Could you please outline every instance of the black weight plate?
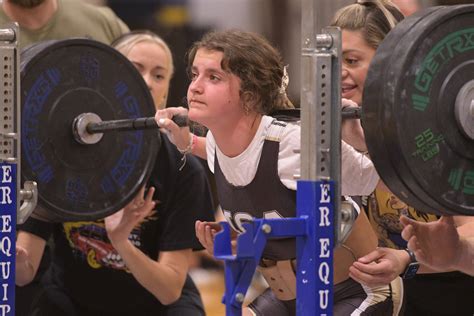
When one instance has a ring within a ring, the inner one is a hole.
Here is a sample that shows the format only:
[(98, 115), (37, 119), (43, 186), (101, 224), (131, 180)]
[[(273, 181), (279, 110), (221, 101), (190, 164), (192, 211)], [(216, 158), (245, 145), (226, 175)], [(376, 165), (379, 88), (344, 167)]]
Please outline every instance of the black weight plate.
[[(384, 164), (388, 163), (390, 168), (385, 169), (391, 176), (383, 175), (384, 180), (399, 197), (412, 206), (418, 209), (427, 212), (440, 214), (438, 210), (445, 209), (422, 191), (413, 192), (413, 176), (404, 174), (401, 170), (403, 161), (399, 156), (399, 151), (390, 151), (394, 146), (393, 142), (398, 141), (397, 136), (397, 122), (398, 118), (394, 116), (397, 110), (397, 102), (384, 105), (381, 120), (379, 132), (384, 135), (384, 147), (381, 152), (385, 155), (382, 160)], [(383, 47), (381, 51), (385, 55), (389, 56), (390, 60), (383, 61), (384, 76), (382, 81), (386, 84), (380, 91), (379, 97), (381, 101), (388, 95), (395, 93), (397, 79), (403, 80), (403, 74), (397, 73), (404, 65), (404, 60), (399, 57), (401, 52), (393, 53), (398, 48), (405, 48), (399, 44), (404, 40), (406, 46), (414, 40), (409, 37), (417, 36), (419, 32), (437, 18), (433, 18), (441, 7), (431, 7), (407, 19), (398, 26), (394, 31), (390, 33), (388, 39), (385, 44), (390, 43), (390, 48)], [(386, 67), (387, 63), (394, 67)], [(449, 213), (449, 211), (444, 210), (443, 213)], [(386, 81), (388, 80), (394, 80), (394, 82)]]
[[(386, 69), (381, 80), (385, 87), (365, 87), (371, 91), (374, 88), (382, 90), (372, 105), (364, 103), (364, 113), (366, 109), (381, 120), (380, 124), (384, 138), (386, 155), (394, 168), (385, 168), (377, 166), (383, 163), (374, 158), (374, 162), (382, 178), (395, 193), (409, 204), (422, 211), (439, 214), (474, 214), (474, 142), (466, 137), (459, 128), (454, 113), (455, 98), (462, 86), (474, 78), (472, 63), (474, 59), (474, 5), (441, 7), (430, 14), (401, 22), (400, 25), (411, 24), (403, 36), (397, 39), (397, 46), (391, 47), (389, 52), (383, 43), (379, 49), (384, 50), (391, 60), (374, 59), (373, 63), (382, 63)], [(396, 185), (393, 190), (389, 179), (397, 177), (408, 190), (408, 197), (399, 192)], [(378, 114), (374, 104), (383, 104)], [(392, 32), (396, 35), (398, 26)]]
[(107, 132), (98, 143), (90, 145), (79, 144), (73, 137), (72, 126), (73, 120), (80, 114), (87, 112), (95, 113), (103, 120), (129, 119), (153, 116), (155, 111), (151, 95), (141, 76), (126, 58), (109, 46), (88, 39), (72, 39), (60, 41), (50, 41), (36, 44), (21, 52), (21, 88), (22, 114), (21, 118), (22, 168), (23, 180), (33, 180), (38, 183), (39, 205), (47, 211), (46, 217), (55, 221), (95, 220), (107, 216), (125, 206), (146, 182), (154, 164), (160, 142), (157, 131)]
[[(417, 24), (423, 21), (422, 20), (440, 8), (438, 7), (431, 7), (419, 12), (397, 25), (397, 27), (389, 33), (378, 49), (371, 63), (365, 83), (364, 87), (362, 121), (368, 149), (372, 160), (373, 160), (379, 174), (383, 180), (397, 196), (417, 209), (433, 209), (433, 207), (427, 205), (425, 201), (420, 200), (405, 184), (397, 171), (398, 160), (393, 161), (388, 151), (386, 138), (392, 137), (390, 131), (396, 130), (396, 126), (391, 126), (392, 123), (397, 123), (393, 120), (386, 120), (392, 116), (392, 110), (384, 100), (384, 94), (385, 90), (394, 88), (393, 83), (385, 81), (386, 73), (394, 70), (386, 66), (398, 61), (397, 56), (393, 52), (401, 39)], [(388, 127), (388, 132), (386, 136), (383, 131), (383, 127)]]
[[(408, 182), (414, 193), (421, 198), (431, 201), (431, 205), (436, 205), (436, 212), (444, 214), (474, 214), (474, 192), (469, 193), (469, 177), (461, 180), (467, 181), (468, 187), (458, 190), (453, 187), (451, 177), (460, 168), (466, 168), (468, 174), (474, 168), (473, 152), (474, 148), (472, 140), (468, 140), (459, 129), (454, 114), (455, 97), (448, 101), (443, 85), (457, 95), (463, 84), (471, 80), (474, 73), (466, 66), (466, 62), (474, 59), (474, 47), (471, 43), (473, 31), (472, 26), (474, 6), (464, 6), (460, 7), (444, 7), (431, 16), (432, 21), (420, 31), (420, 37), (415, 41), (419, 46), (411, 52), (412, 68), (410, 72), (413, 76), (401, 87), (406, 94), (401, 96), (399, 103), (405, 107), (395, 109), (401, 113), (399, 119), (407, 123), (404, 133), (399, 132), (401, 144), (401, 151), (406, 155), (399, 171), (404, 180), (412, 178), (417, 182)], [(431, 101), (423, 102), (427, 98)], [(420, 93), (423, 89), (425, 94)]]

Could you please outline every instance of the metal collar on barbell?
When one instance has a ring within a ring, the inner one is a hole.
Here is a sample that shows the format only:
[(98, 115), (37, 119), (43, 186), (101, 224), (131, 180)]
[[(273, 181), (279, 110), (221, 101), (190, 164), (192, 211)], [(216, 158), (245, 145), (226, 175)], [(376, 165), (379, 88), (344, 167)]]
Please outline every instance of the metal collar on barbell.
[(474, 140), (474, 79), (466, 83), (461, 89), (458, 94), (456, 98), (455, 105), (455, 116), (460, 129), (466, 136), (472, 140)]

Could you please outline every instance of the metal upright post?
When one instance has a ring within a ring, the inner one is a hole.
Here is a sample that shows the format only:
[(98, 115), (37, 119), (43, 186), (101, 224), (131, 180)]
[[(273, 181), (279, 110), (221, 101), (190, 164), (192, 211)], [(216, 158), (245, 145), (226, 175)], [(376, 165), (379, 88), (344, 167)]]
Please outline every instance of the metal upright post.
[(341, 70), (338, 56), (341, 50), (340, 31), (336, 28), (325, 28), (322, 34), (317, 34), (316, 25), (316, 18), (318, 10), (318, 0), (302, 0), (302, 50), (301, 67), (302, 71), (301, 90), (301, 173), (297, 189), (297, 217), (306, 218), (308, 223), (308, 235), (297, 238), (297, 315), (331, 315), (333, 303), (333, 248), (338, 244), (340, 228), (340, 172), (341, 168), (340, 155), (340, 76)]
[[(341, 166), (340, 161), (341, 119), (341, 90), (340, 86), (341, 78), (341, 66), (340, 62), (341, 44), (341, 35), (338, 28), (329, 27), (322, 30), (322, 34), (317, 34), (316, 27), (316, 12), (318, 12), (318, 0), (302, 0), (302, 45), (301, 68), (302, 75), (301, 86), (301, 159), (301, 170), (300, 179), (313, 181), (330, 179), (337, 183), (334, 192), (340, 196), (340, 178)], [(339, 209), (339, 199), (336, 200), (335, 208)]]
[(1, 282), (0, 293), (2, 299), (0, 305), (0, 315), (15, 315), (15, 251), (17, 210), (20, 200), (20, 163), (20, 126), (19, 79), (19, 67), (17, 39), (18, 29), (17, 25), (13, 25), (0, 30), (0, 54), (1, 66), (0, 85), (1, 101), (0, 146), (0, 263)]

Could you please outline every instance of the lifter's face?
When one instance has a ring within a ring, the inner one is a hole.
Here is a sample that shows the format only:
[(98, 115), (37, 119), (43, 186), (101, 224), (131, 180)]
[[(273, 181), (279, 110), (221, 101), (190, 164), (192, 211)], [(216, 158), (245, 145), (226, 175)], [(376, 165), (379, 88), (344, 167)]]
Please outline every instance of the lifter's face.
[(234, 74), (221, 68), (221, 64), (224, 54), (219, 51), (213, 51), (202, 48), (197, 50), (191, 69), (191, 82), (189, 86), (187, 95), (189, 108), (189, 118), (202, 124), (210, 129), (232, 127), (232, 123), (245, 115), (240, 95), (240, 78)]
[(151, 93), (157, 110), (165, 107), (165, 101), (168, 93), (171, 76), (170, 58), (162, 47), (156, 43), (143, 41), (136, 44), (128, 53), (127, 58), (132, 62), (143, 77)]
[(356, 31), (342, 30), (342, 54), (343, 58), (342, 65), (342, 97), (354, 101), (360, 106), (362, 103), (362, 97), (364, 85), (370, 63), (375, 53), (375, 49), (368, 45), (360, 31)]

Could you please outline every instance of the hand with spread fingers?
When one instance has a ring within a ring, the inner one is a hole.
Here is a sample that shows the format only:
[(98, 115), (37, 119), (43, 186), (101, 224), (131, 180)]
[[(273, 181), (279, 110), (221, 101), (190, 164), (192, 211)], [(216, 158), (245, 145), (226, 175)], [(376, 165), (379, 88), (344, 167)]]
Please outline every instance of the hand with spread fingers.
[(145, 188), (143, 187), (136, 196), (127, 206), (115, 213), (105, 218), (105, 225), (108, 236), (114, 247), (117, 247), (120, 243), (127, 242), (130, 234), (134, 227), (138, 224), (153, 210), (155, 203), (153, 200), (154, 188), (149, 189), (145, 196)]
[(349, 274), (351, 278), (362, 284), (372, 287), (386, 285), (396, 278), (402, 273), (409, 262), (409, 257), (406, 251), (382, 247), (380, 247), (355, 261), (349, 269)]
[(402, 216), (400, 220), (405, 227), (402, 232), (402, 236), (408, 243), (408, 247), (413, 250), (419, 262), (435, 270), (444, 271), (459, 270), (472, 275), (474, 274), (474, 241), (473, 237), (460, 236), (454, 220), (452, 216), (443, 216), (437, 222), (423, 223), (414, 221), (406, 217)]

